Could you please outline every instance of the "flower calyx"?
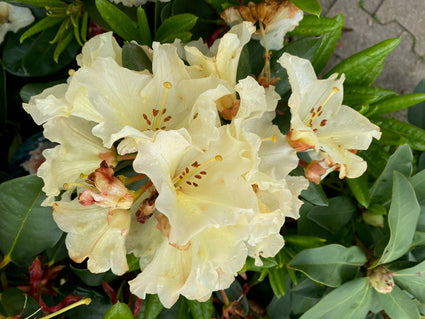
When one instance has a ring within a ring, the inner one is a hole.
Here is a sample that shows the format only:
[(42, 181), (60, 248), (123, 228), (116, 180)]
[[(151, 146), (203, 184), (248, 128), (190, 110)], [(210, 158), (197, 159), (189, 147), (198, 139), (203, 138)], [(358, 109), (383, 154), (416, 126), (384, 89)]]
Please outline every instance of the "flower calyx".
[(381, 265), (371, 269), (368, 269), (367, 276), (370, 283), (375, 290), (380, 293), (384, 294), (389, 293), (393, 290), (394, 286), (394, 282), (393, 275), (387, 268)]

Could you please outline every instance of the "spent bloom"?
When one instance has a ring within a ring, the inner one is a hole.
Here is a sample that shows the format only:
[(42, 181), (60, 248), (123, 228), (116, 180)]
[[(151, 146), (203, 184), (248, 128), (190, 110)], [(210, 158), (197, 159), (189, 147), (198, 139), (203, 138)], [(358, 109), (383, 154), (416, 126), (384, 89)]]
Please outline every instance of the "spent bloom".
[(332, 75), (328, 79), (318, 80), (310, 61), (284, 53), (278, 62), (287, 70), (292, 90), (292, 94), (288, 102), (291, 112), (291, 127), (288, 136), (288, 141), (294, 149), (300, 152), (308, 151), (312, 159), (325, 170), (320, 172), (320, 167), (314, 165), (313, 169), (320, 175), (328, 170), (339, 170), (339, 178), (357, 178), (367, 169), (367, 163), (360, 157), (355, 154), (357, 150), (364, 150), (368, 148), (373, 138), (380, 139), (379, 127), (373, 124), (365, 117), (353, 109), (342, 104), (344, 74), (339, 79), (337, 74)]
[(258, 3), (250, 2), (246, 5), (235, 6), (227, 9), (222, 12), (221, 16), (228, 24), (233, 25), (244, 21), (248, 21), (254, 24), (258, 23), (259, 27), (253, 36), (254, 39), (258, 39), (263, 47), (273, 50), (280, 50), (283, 46), (285, 33), (293, 30), (303, 18), (303, 11), (298, 8), (290, 1), (278, 0), (266, 0)]

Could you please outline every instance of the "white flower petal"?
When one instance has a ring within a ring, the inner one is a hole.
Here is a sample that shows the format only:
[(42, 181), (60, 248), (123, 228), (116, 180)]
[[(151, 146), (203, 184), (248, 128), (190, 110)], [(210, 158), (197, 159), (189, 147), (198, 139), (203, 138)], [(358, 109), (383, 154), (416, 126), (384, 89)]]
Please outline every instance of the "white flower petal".
[(99, 57), (110, 57), (114, 59), (119, 65), (122, 65), (122, 50), (121, 48), (113, 36), (113, 32), (105, 32), (107, 33), (100, 34), (92, 38), (84, 44), (81, 54), (77, 55), (76, 59), (77, 63), (80, 67), (86, 66), (90, 66), (91, 63)]

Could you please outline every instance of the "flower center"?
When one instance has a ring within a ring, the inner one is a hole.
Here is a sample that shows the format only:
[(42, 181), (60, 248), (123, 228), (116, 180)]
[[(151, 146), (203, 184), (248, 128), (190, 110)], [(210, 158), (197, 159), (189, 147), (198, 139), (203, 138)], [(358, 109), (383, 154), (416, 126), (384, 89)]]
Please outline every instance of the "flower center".
[[(309, 127), (313, 127), (313, 122), (323, 114), (323, 107), (328, 103), (331, 98), (335, 93), (339, 92), (339, 90), (337, 87), (333, 87), (331, 92), (330, 93), (320, 105), (316, 108), (315, 107), (311, 108), (310, 113), (309, 111), (310, 116), (307, 116), (304, 121), (304, 124)], [(319, 124), (320, 128), (326, 125), (327, 119), (322, 119)], [(317, 127), (312, 130), (315, 132), (317, 131)]]
[(207, 171), (203, 169), (207, 166), (207, 165), (213, 162), (219, 162), (223, 159), (221, 155), (217, 155), (214, 157), (209, 159), (201, 164), (196, 161), (191, 164), (190, 167), (185, 167), (181, 174), (174, 178), (173, 183), (174, 181), (174, 186), (177, 187), (183, 183), (184, 181), (187, 185), (197, 187), (199, 186), (197, 182), (195, 181), (189, 181), (188, 179), (193, 176), (196, 179), (200, 180), (204, 177), (203, 176), (207, 175)]
[(167, 116), (162, 120), (163, 115), (168, 111), (165, 107), (166, 101), (167, 101), (168, 91), (172, 88), (172, 84), (169, 82), (164, 82), (163, 85), (165, 89), (161, 105), (159, 109), (152, 109), (152, 113), (153, 117), (151, 118), (145, 113), (142, 115), (145, 121), (149, 127), (148, 130), (152, 130), (155, 131), (160, 130), (164, 130), (167, 128), (166, 127), (165, 123), (171, 120), (172, 116)]

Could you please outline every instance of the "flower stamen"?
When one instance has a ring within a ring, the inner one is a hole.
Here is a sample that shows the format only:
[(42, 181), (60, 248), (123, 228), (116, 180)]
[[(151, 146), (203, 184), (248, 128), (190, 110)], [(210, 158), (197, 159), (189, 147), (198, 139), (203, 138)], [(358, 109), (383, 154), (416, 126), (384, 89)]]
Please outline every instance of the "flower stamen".
[[(335, 93), (339, 92), (339, 90), (337, 87), (333, 87), (331, 92), (329, 94), (317, 109), (316, 110), (313, 106), (310, 111), (311, 117), (307, 117), (304, 121), (305, 125), (310, 127), (314, 126), (313, 125), (314, 120), (322, 115), (323, 111), (323, 107), (328, 103), (331, 98)], [(320, 122), (320, 126), (326, 126), (326, 121), (328, 120), (324, 119)]]
[[(162, 102), (161, 105), (160, 110), (153, 110), (154, 115), (156, 118), (157, 116), (155, 125), (154, 130), (158, 130), (161, 122), (162, 115), (166, 113), (166, 110), (165, 105), (167, 100), (168, 92), (172, 87), (172, 84), (169, 82), (164, 82), (163, 85), (165, 89)], [(167, 119), (168, 118), (170, 117), (165, 118)], [(170, 119), (166, 120), (168, 121)]]
[(192, 185), (196, 187), (199, 185), (195, 182), (186, 181), (186, 180), (193, 175), (194, 175), (195, 178), (200, 179), (208, 173), (204, 170), (200, 170), (203, 168), (207, 165), (211, 163), (216, 161), (219, 162), (223, 160), (222, 156), (220, 155), (216, 155), (215, 157), (211, 158), (200, 165), (197, 160), (190, 165), (194, 168), (191, 171), (187, 166), (184, 170), (177, 178), (177, 179), (174, 183), (175, 187), (179, 186), (181, 183), (185, 181), (187, 185)]
[(271, 136), (266, 138), (262, 138), (261, 140), (262, 142), (269, 141), (273, 141), (271, 142), (276, 143), (277, 141), (277, 135), (275, 134)]

